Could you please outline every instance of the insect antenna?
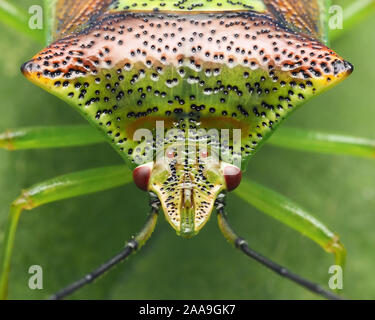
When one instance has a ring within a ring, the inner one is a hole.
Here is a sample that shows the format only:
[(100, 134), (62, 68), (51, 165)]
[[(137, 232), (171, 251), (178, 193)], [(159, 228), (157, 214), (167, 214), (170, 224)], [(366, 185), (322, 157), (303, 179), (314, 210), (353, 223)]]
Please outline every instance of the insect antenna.
[(246, 241), (235, 233), (228, 221), (225, 209), (225, 194), (220, 194), (216, 203), (216, 208), (218, 215), (218, 221), (220, 229), (226, 239), (242, 252), (249, 257), (260, 263), (269, 269), (283, 277), (284, 277), (305, 288), (321, 296), (331, 300), (344, 300), (344, 298), (333, 293), (325, 289), (319, 285), (304, 278), (296, 274), (284, 267), (265, 257), (251, 248)]
[(147, 220), (141, 231), (132, 239), (126, 244), (122, 251), (117, 254), (99, 267), (82, 278), (59, 291), (50, 297), (49, 300), (59, 300), (64, 298), (72, 294), (84, 286), (92, 282), (100, 276), (102, 275), (120, 262), (124, 260), (128, 257), (134, 252), (138, 251), (145, 243), (151, 235), (156, 225), (157, 218), (160, 207), (160, 203), (156, 195), (150, 193), (151, 200), (150, 201), (151, 211)]

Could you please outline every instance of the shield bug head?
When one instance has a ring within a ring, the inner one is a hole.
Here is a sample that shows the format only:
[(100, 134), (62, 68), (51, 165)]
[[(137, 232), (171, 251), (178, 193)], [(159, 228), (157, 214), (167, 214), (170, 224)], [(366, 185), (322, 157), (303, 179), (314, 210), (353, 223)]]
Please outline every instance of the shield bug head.
[[(154, 162), (145, 164), (137, 167), (134, 171), (134, 179), (136, 183), (141, 189), (145, 190), (143, 184), (147, 179), (147, 190), (156, 193), (160, 200), (167, 220), (172, 226), (178, 234), (184, 237), (191, 237), (197, 234), (209, 219), (214, 206), (215, 201), (219, 193), (229, 190), (233, 190), (239, 183), (240, 169), (230, 164), (225, 163), (212, 154), (214, 152), (202, 151), (189, 151), (189, 147), (178, 148), (174, 151), (168, 150), (163, 150), (165, 156), (157, 157)], [(176, 150), (179, 149), (180, 153)]]

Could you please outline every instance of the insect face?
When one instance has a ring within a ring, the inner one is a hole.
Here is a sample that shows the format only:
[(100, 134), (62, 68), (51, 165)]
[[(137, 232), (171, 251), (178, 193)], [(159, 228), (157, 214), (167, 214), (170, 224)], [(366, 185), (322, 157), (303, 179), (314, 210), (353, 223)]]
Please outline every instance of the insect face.
[[(229, 170), (234, 166), (221, 161), (214, 155), (207, 154), (207, 151), (199, 152), (189, 151), (188, 148), (180, 148), (180, 152), (167, 150), (164, 157), (157, 157), (154, 162), (139, 166), (135, 170), (134, 179), (137, 185), (143, 187), (138, 181), (144, 182), (149, 175), (147, 190), (157, 194), (164, 210), (167, 221), (171, 224), (178, 234), (184, 237), (191, 237), (197, 234), (209, 219), (216, 199), (218, 194), (228, 189), (227, 184), (227, 180), (229, 183), (230, 190), (235, 186), (234, 180), (238, 179), (239, 168)], [(229, 176), (234, 173), (237, 178), (231, 179)]]

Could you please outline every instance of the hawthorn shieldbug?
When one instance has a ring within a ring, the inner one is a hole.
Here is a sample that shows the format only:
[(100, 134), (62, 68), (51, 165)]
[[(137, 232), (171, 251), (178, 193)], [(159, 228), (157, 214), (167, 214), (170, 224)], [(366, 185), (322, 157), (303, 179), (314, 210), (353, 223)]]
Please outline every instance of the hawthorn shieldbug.
[[(45, 3), (49, 18), (49, 45), (21, 66), (22, 73), (31, 82), (61, 99), (79, 112), (92, 126), (42, 128), (25, 130), (20, 133), (8, 132), (2, 136), (3, 145), (11, 149), (83, 145), (106, 141), (111, 144), (128, 166), (98, 168), (63, 176), (27, 189), (12, 205), (2, 259), (1, 294), (3, 299), (7, 296), (10, 261), (17, 222), (21, 212), (46, 203), (113, 188), (133, 180), (135, 185), (150, 195), (150, 215), (141, 231), (127, 243), (124, 249), (112, 259), (80, 280), (55, 294), (52, 298), (60, 299), (74, 292), (141, 248), (152, 234), (160, 211), (177, 234), (184, 238), (194, 238), (202, 229), (216, 211), (220, 230), (226, 239), (247, 255), (287, 278), (324, 297), (335, 299), (339, 296), (299, 276), (253, 251), (244, 240), (236, 234), (228, 222), (225, 210), (225, 198), (241, 184), (258, 191), (271, 204), (275, 199), (275, 195), (242, 177), (250, 159), (289, 115), (306, 101), (341, 82), (353, 72), (353, 66), (327, 45), (328, 33), (325, 1), (286, 0), (240, 1), (152, 1), (100, 0), (84, 1), (59, 0)], [(303, 212), (290, 208), (278, 211), (277, 219), (305, 234), (335, 256), (337, 265), (343, 265), (346, 251), (337, 236), (320, 222)], [(312, 142), (303, 135), (301, 144)], [(364, 154), (369, 146), (361, 145)]]

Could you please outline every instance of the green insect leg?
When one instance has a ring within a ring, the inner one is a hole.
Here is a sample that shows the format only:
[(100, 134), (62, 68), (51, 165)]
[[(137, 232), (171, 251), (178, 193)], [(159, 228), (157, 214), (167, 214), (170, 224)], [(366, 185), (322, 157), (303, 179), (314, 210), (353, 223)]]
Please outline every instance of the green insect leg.
[[(342, 7), (342, 1), (336, 0), (331, 4), (336, 5), (342, 8), (343, 20), (343, 25), (341, 29), (329, 29), (329, 38), (331, 42), (343, 35), (347, 31), (354, 27), (358, 23), (366, 19), (370, 15), (375, 13), (375, 0), (361, 0), (347, 1), (348, 4)], [(332, 8), (332, 14), (331, 18), (334, 18), (333, 15), (338, 13), (334, 10), (334, 7), (330, 7)]]
[(375, 159), (375, 140), (323, 132), (294, 128), (282, 127), (273, 134), (267, 142), (271, 145), (291, 149), (312, 152), (338, 154), (364, 157)]
[(251, 248), (249, 246), (245, 240), (236, 234), (236, 233), (232, 228), (227, 219), (226, 214), (224, 211), (224, 205), (218, 204), (217, 208), (218, 214), (218, 221), (219, 227), (222, 233), (227, 240), (233, 245), (247, 256), (256, 261), (260, 263), (269, 269), (283, 277), (290, 280), (299, 285), (311, 291), (328, 299), (337, 300), (341, 300), (341, 297), (325, 289), (319, 285), (308, 280), (296, 274), (284, 267), (265, 257)]
[(29, 26), (29, 20), (31, 16), (28, 12), (14, 4), (15, 1), (1, 0), (0, 3), (0, 21), (7, 25), (28, 36), (39, 42), (44, 43), (45, 36), (43, 30), (37, 29), (31, 29)]
[(146, 242), (151, 236), (156, 226), (156, 224), (160, 207), (160, 203), (157, 197), (151, 194), (151, 199), (150, 203), (151, 207), (151, 211), (147, 220), (141, 231), (125, 245), (124, 249), (119, 253), (93, 271), (86, 275), (82, 278), (63, 289), (58, 292), (51, 297), (50, 296), (50, 300), (59, 300), (70, 295), (79, 289), (88, 284), (92, 282), (113, 267), (128, 257), (133, 253), (137, 252)]
[(251, 181), (247, 179), (243, 179), (240, 186), (233, 192), (239, 197), (262, 212), (292, 228), (311, 239), (322, 247), (326, 251), (334, 254), (336, 265), (344, 266), (346, 257), (346, 251), (339, 239), (338, 235), (331, 231), (322, 223), (315, 218), (309, 213), (294, 202), (270, 189)]
[(8, 130), (0, 134), (0, 148), (11, 150), (32, 149), (52, 148), (71, 147), (87, 145), (105, 142), (105, 137), (92, 127), (87, 125), (77, 125), (75, 126), (47, 127), (35, 127), (21, 128), (12, 130)]
[(17, 226), (22, 210), (30, 210), (45, 204), (82, 195), (88, 194), (113, 188), (118, 187), (127, 183), (131, 182), (131, 171), (124, 166), (111, 166), (83, 171), (65, 175), (35, 185), (23, 191), (21, 195), (12, 203), (10, 210), (5, 236), (1, 258), (0, 295), (0, 299), (6, 299), (7, 295), (11, 260)]

